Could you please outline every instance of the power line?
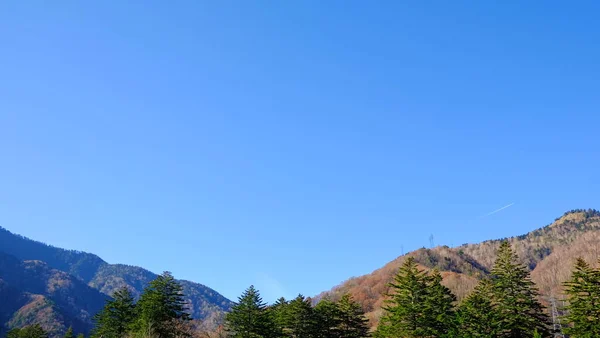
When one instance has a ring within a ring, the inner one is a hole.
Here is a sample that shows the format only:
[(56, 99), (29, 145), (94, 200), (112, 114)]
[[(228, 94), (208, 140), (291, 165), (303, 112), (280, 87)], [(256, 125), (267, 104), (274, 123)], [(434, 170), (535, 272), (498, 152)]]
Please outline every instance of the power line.
[(554, 337), (564, 338), (564, 335), (562, 331), (562, 326), (560, 322), (560, 316), (557, 307), (556, 303), (556, 299), (552, 296), (550, 299), (551, 305), (551, 310), (553, 323)]

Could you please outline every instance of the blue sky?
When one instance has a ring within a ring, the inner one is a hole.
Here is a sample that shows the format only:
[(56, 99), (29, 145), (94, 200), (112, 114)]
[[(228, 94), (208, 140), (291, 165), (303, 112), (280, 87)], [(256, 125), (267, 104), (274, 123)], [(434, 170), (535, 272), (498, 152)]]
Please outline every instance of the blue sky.
[(0, 225), (12, 231), (58, 246), (94, 252), (109, 262), (139, 265), (156, 272), (171, 270), (177, 277), (201, 282), (234, 299), (250, 284), (255, 284), (269, 302), (279, 296), (314, 295), (356, 275), (368, 273), (404, 252), (427, 245), (431, 233), (436, 244), (454, 245), (520, 234), (548, 223), (571, 208), (600, 208), (598, 169), (600, 162), (600, 54), (598, 2), (495, 3), (488, 1), (176, 1), (78, 1), (44, 2), (5, 1), (0, 4)]

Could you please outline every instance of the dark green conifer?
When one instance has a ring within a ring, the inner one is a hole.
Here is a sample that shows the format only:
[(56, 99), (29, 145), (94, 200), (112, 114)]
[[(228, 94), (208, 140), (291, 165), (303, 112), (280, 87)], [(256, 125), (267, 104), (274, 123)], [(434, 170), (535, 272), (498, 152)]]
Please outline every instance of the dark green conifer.
[[(136, 309), (133, 297), (127, 288), (123, 288), (116, 291), (113, 295), (113, 299), (107, 301), (103, 309), (94, 316), (95, 323), (95, 327), (92, 333), (92, 337), (96, 338), (122, 338), (129, 330), (135, 319), (135, 311)], [(71, 329), (71, 338), (73, 334)]]
[(316, 338), (318, 330), (317, 323), (317, 319), (313, 308), (310, 299), (306, 298), (302, 295), (299, 295), (288, 304), (288, 318), (287, 327), (289, 331), (289, 336), (293, 338)]
[(341, 328), (341, 319), (342, 315), (339, 306), (335, 303), (328, 299), (323, 299), (314, 307), (317, 324), (318, 337), (329, 338), (338, 338), (342, 337)]
[(191, 319), (186, 307), (182, 287), (169, 272), (165, 272), (151, 282), (144, 290), (137, 304), (137, 318), (133, 324), (133, 329), (137, 332), (150, 332), (162, 338), (180, 337), (189, 335), (185, 322)]
[(337, 304), (337, 313), (339, 317), (338, 321), (338, 327), (339, 337), (348, 338), (359, 338), (370, 337), (368, 322), (367, 318), (364, 316), (364, 312), (359, 304), (355, 302), (349, 294), (344, 294)]
[(600, 275), (597, 270), (592, 269), (586, 261), (579, 257), (576, 261), (570, 280), (564, 284), (568, 304), (566, 308), (567, 314), (565, 321), (567, 324), (565, 331), (570, 337), (577, 338), (585, 338), (600, 337)]
[(385, 306), (383, 307), (384, 313), (376, 330), (374, 336), (380, 338), (412, 338), (427, 337), (430, 331), (430, 326), (429, 317), (427, 314), (427, 303), (429, 278), (425, 272), (419, 269), (413, 257), (408, 257), (399, 270), (390, 286), (390, 294)]
[(272, 306), (267, 309), (271, 314), (271, 318), (273, 319), (274, 329), (275, 330), (274, 334), (279, 337), (286, 337), (286, 324), (288, 320), (288, 307), (289, 303), (284, 297), (280, 297)]
[(522, 338), (533, 337), (536, 330), (543, 337), (548, 337), (550, 333), (548, 316), (544, 313), (544, 308), (538, 300), (538, 290), (530, 278), (529, 271), (519, 262), (518, 257), (511, 248), (509, 243), (504, 241), (500, 246), (495, 264), (492, 270), (492, 285), (494, 310), (498, 323), (497, 337), (517, 337)]
[(480, 282), (472, 293), (460, 304), (458, 312), (458, 329), (462, 338), (483, 338), (496, 336), (496, 321), (495, 314), (492, 302), (493, 295), (492, 290), (492, 285), (490, 279), (485, 279)]
[(454, 303), (457, 299), (448, 288), (441, 284), (442, 280), (442, 277), (438, 270), (434, 270), (429, 278), (427, 289), (427, 296), (425, 302), (426, 307), (424, 315), (427, 317), (429, 335), (436, 337), (447, 337), (454, 331), (455, 323), (455, 318)]
[(266, 303), (264, 303), (258, 291), (251, 285), (238, 300), (238, 302), (233, 306), (231, 311), (226, 316), (226, 329), (231, 337), (242, 338), (267, 338), (275, 336), (276, 327), (273, 316), (274, 314), (267, 310)]

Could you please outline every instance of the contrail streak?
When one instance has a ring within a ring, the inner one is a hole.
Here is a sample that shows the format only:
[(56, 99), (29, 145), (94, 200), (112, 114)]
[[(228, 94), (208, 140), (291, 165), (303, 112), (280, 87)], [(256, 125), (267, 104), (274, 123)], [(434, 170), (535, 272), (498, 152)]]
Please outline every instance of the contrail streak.
[(486, 217), (496, 213), (509, 207), (510, 207), (516, 203), (513, 203), (515, 202), (511, 203), (498, 209), (491, 212), (483, 216), (484, 217)]

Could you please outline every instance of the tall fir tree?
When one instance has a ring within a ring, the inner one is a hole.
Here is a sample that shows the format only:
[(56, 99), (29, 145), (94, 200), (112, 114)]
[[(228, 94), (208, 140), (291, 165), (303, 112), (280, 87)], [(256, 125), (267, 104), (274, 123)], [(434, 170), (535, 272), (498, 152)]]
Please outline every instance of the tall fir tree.
[(274, 331), (274, 335), (278, 337), (286, 337), (286, 325), (288, 316), (289, 308), (289, 303), (284, 297), (280, 297), (274, 304), (267, 309), (271, 314), (271, 318), (273, 319)]
[(543, 337), (550, 337), (550, 323), (542, 305), (537, 299), (539, 295), (536, 287), (531, 280), (528, 270), (519, 261), (518, 257), (513, 251), (508, 242), (504, 241), (500, 246), (492, 272), (492, 285), (494, 304), (494, 310), (497, 316), (498, 324), (497, 337), (525, 338), (532, 337), (536, 331)]
[(493, 296), (492, 283), (488, 278), (480, 281), (474, 290), (460, 305), (458, 311), (458, 329), (461, 338), (479, 338), (496, 337), (496, 328), (497, 322), (494, 309), (492, 303)]
[(343, 338), (340, 326), (341, 326), (341, 319), (342, 315), (338, 304), (328, 299), (323, 299), (315, 306), (314, 310), (317, 324), (317, 336), (324, 338)]
[(454, 305), (456, 298), (454, 294), (445, 286), (441, 284), (442, 280), (442, 276), (438, 270), (433, 270), (428, 282), (427, 295), (425, 302), (426, 308), (425, 315), (427, 318), (429, 333), (428, 331), (429, 336), (438, 337), (448, 337), (454, 333), (455, 325), (455, 312)]
[(585, 338), (600, 337), (600, 273), (596, 270), (592, 269), (586, 261), (579, 257), (576, 261), (570, 280), (564, 284), (568, 304), (566, 308), (567, 314), (565, 321), (567, 324), (564, 330), (570, 337), (577, 338)]
[(339, 316), (338, 323), (338, 329), (339, 337), (348, 338), (361, 338), (370, 337), (368, 322), (368, 320), (365, 316), (361, 306), (353, 300), (349, 294), (344, 294), (337, 304), (335, 304), (337, 308), (337, 315)]
[(164, 272), (151, 282), (144, 290), (137, 304), (137, 318), (131, 327), (138, 332), (146, 332), (150, 331), (161, 338), (169, 338), (187, 336), (190, 334), (185, 327), (184, 323), (191, 319), (187, 310), (182, 287), (169, 272)]
[(231, 310), (226, 316), (226, 329), (231, 337), (242, 338), (267, 338), (276, 336), (276, 328), (272, 312), (268, 311), (266, 303), (264, 303), (258, 291), (251, 285), (238, 300)]
[(289, 303), (287, 321), (286, 326), (289, 332), (289, 336), (293, 338), (313, 338), (317, 337), (318, 333), (317, 319), (310, 299), (306, 298), (302, 295), (299, 295)]
[(428, 337), (431, 323), (428, 321), (430, 317), (427, 314), (428, 283), (430, 279), (425, 272), (419, 269), (413, 257), (408, 257), (400, 268), (393, 281), (390, 285), (390, 291), (389, 298), (383, 307), (384, 313), (374, 334), (374, 337), (381, 338), (415, 338)]
[(92, 337), (113, 338), (121, 338), (128, 332), (136, 317), (136, 308), (133, 297), (127, 288), (123, 288), (116, 291), (113, 295), (113, 299), (107, 301), (103, 309), (94, 316), (95, 326), (94, 330), (92, 332)]

